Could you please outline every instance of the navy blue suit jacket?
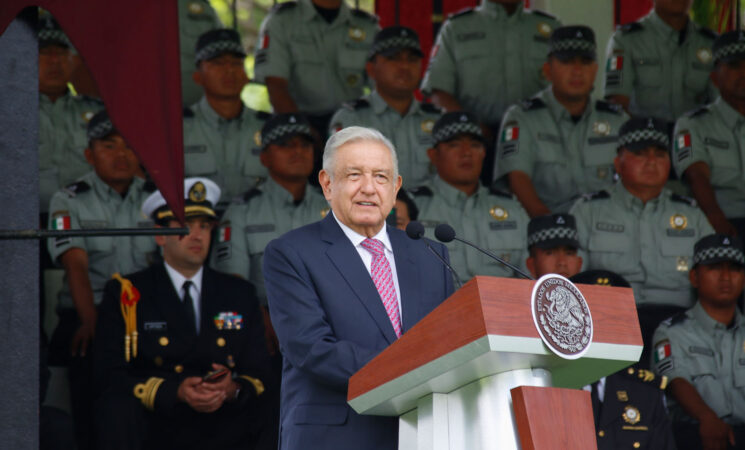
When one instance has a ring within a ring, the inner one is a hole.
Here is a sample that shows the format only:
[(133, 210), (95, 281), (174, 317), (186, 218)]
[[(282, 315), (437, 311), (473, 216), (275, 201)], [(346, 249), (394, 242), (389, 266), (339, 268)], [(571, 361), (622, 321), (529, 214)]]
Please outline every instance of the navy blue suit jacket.
[[(348, 378), (397, 339), (375, 286), (358, 253), (332, 215), (328, 214), (323, 220), (292, 231), (273, 241), (267, 246), (264, 256), (264, 274), (270, 312), (284, 358), (281, 397), (280, 449), (397, 449), (398, 420), (394, 417), (360, 416), (347, 405)], [(449, 296), (453, 292), (452, 278), (442, 263), (430, 253), (423, 242), (410, 240), (403, 231), (388, 226), (401, 295), (403, 331), (408, 330)], [(446, 246), (432, 243), (440, 254), (448, 258)]]

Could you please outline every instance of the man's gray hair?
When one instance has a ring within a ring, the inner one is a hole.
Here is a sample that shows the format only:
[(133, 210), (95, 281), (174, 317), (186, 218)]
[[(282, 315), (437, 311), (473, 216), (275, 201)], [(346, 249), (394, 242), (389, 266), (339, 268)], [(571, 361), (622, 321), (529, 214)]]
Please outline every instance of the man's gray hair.
[(335, 158), (338, 149), (347, 144), (360, 141), (371, 141), (380, 143), (389, 149), (393, 164), (393, 178), (395, 182), (399, 175), (397, 154), (393, 145), (381, 132), (375, 129), (357, 126), (350, 126), (339, 131), (334, 134), (327, 140), (323, 155), (322, 167), (332, 180), (334, 178)]

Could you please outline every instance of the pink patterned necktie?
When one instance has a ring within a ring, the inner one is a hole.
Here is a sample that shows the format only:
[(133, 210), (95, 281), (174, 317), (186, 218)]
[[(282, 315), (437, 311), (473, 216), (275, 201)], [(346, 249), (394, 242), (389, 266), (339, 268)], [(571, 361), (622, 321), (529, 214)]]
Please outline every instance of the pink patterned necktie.
[(367, 238), (361, 243), (362, 247), (369, 251), (372, 255), (371, 274), (373, 282), (379, 293), (389, 318), (392, 324), (397, 337), (401, 336), (401, 323), (396, 291), (391, 268), (384, 252), (384, 246), (382, 242), (376, 239)]

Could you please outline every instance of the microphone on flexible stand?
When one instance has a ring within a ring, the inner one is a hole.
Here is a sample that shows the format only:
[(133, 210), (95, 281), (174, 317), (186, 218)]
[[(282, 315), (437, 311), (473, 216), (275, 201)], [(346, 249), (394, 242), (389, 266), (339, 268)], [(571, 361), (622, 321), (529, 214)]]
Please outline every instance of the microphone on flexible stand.
[(421, 240), (432, 253), (443, 263), (453, 276), (458, 288), (462, 287), (462, 283), (459, 277), (455, 271), (445, 259), (427, 242), (427, 239), (422, 239), (425, 231), (423, 225), (417, 221), (410, 221), (405, 230), (408, 237), (414, 240)]
[(440, 241), (446, 243), (456, 240), (474, 248), (485, 254), (491, 258), (499, 262), (527, 279), (534, 280), (534, 278), (513, 265), (507, 262), (488, 251), (481, 248), (470, 242), (456, 236), (455, 230), (449, 225), (444, 223), (438, 225), (435, 229), (435, 237)]

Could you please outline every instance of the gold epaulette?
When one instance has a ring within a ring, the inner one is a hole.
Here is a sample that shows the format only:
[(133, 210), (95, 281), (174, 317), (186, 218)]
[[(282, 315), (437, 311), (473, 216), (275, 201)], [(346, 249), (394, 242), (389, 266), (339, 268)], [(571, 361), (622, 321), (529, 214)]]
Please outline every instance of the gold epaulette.
[(254, 386), (257, 396), (261, 395), (264, 392), (265, 388), (263, 384), (259, 379), (247, 376), (248, 375), (240, 375), (240, 378), (242, 378), (248, 381)]
[(165, 380), (163, 378), (155, 377), (151, 377), (144, 383), (140, 383), (135, 386), (133, 390), (134, 396), (139, 399), (144, 406), (150, 411), (154, 410), (155, 397), (159, 388)]
[[(627, 369), (627, 374), (633, 376), (636, 372), (636, 377), (641, 381), (647, 383), (659, 384), (659, 389), (663, 390), (667, 387), (668, 381), (667, 376), (662, 376), (658, 378), (656, 376), (652, 371), (643, 369), (639, 369), (635, 370), (632, 366)], [(654, 381), (657, 379), (657, 382)]]

